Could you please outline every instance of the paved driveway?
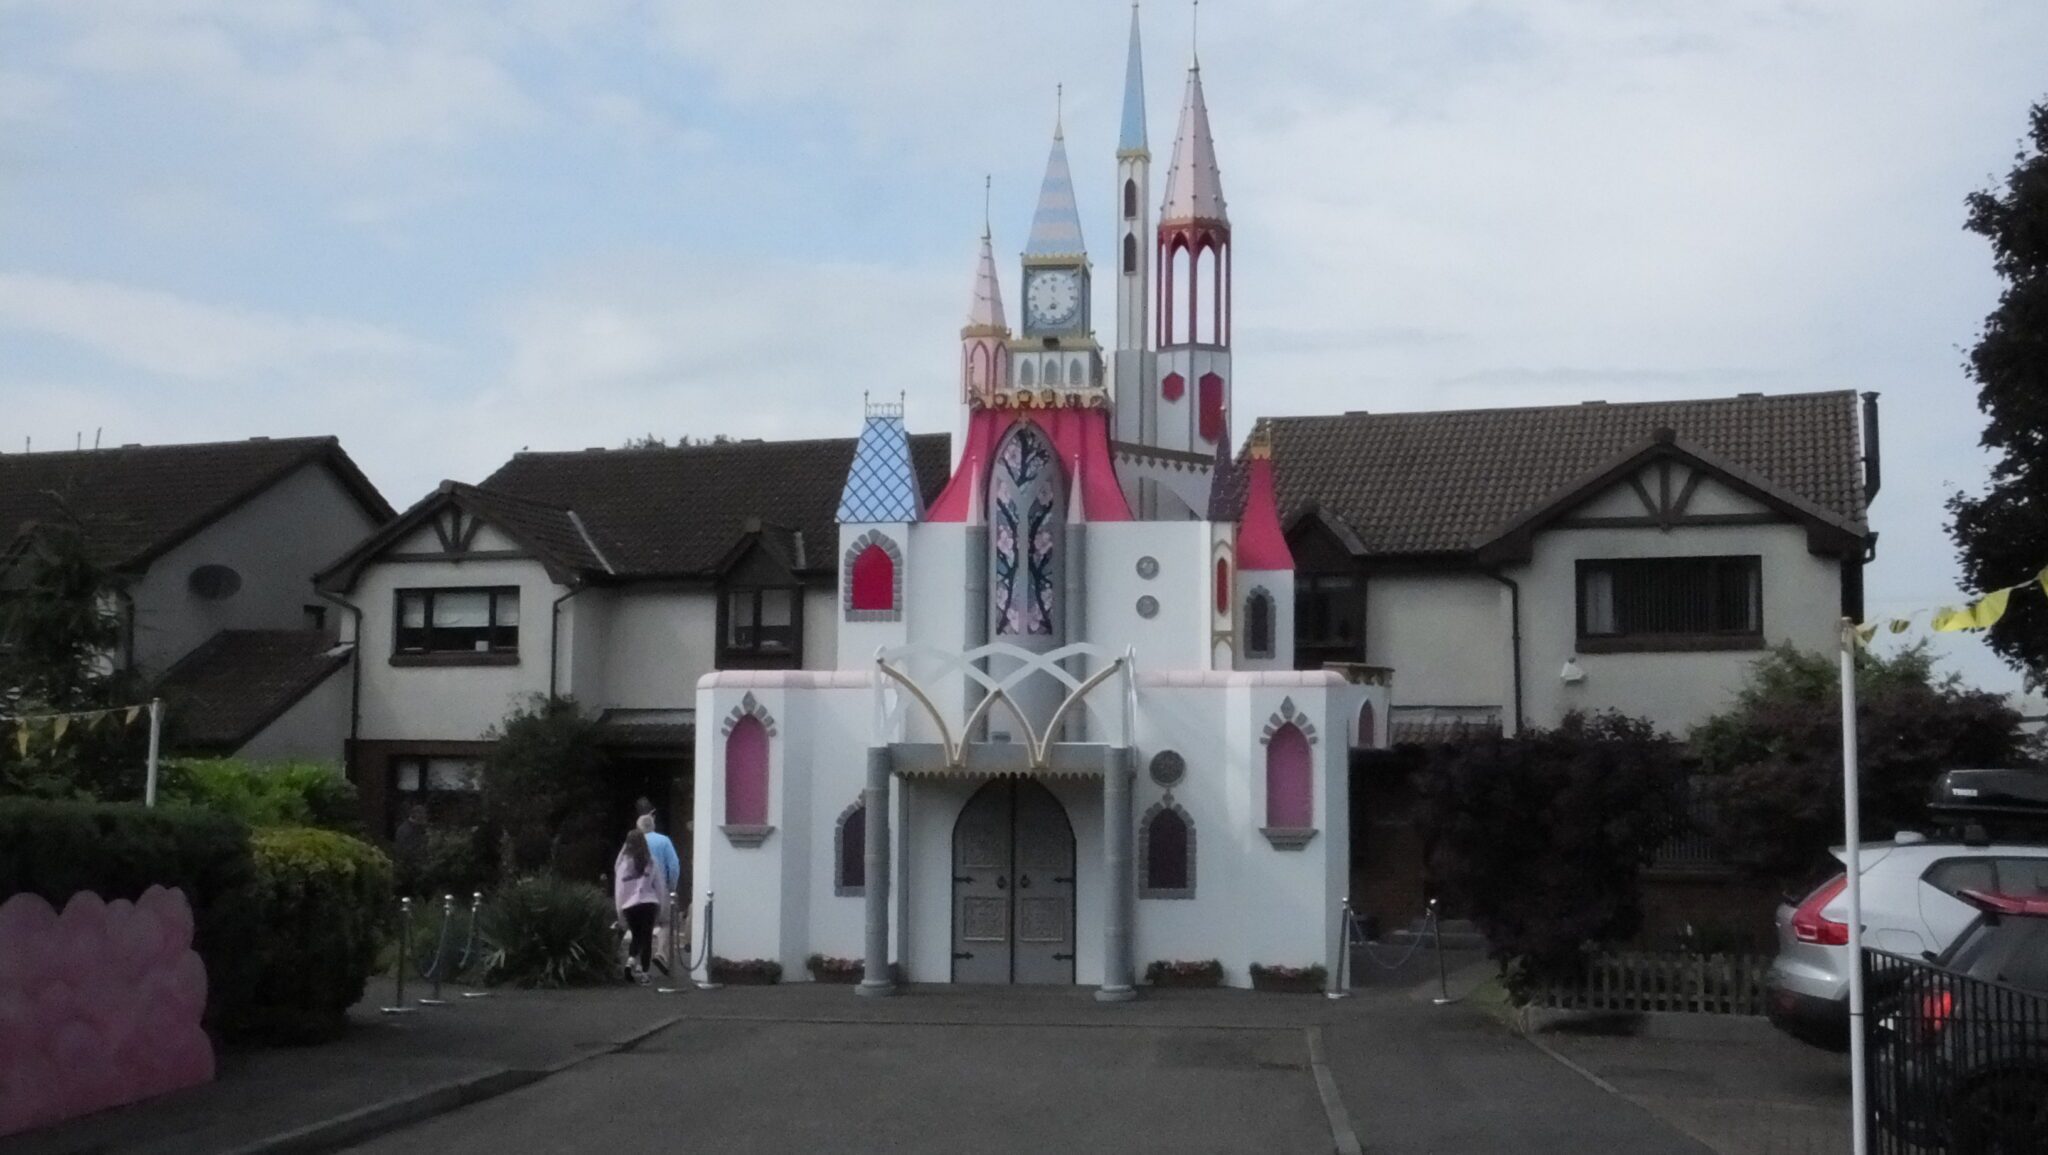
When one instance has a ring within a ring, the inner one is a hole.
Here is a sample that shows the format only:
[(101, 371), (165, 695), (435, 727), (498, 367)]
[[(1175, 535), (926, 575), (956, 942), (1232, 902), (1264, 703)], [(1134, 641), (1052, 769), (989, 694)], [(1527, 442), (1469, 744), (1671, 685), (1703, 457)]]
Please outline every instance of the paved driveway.
[(898, 999), (860, 1000), (843, 988), (790, 987), (688, 994), (673, 1000), (686, 1019), (629, 1050), (591, 1060), (532, 1086), (379, 1138), (358, 1151), (444, 1155), (520, 1151), (949, 1152), (1193, 1152), (1328, 1153), (1334, 1146), (1332, 1122), (1310, 1058), (1315, 1036), (1343, 1113), (1367, 1151), (1700, 1153), (1707, 1149), (1465, 1007), (1433, 1007), (1400, 987), (1341, 1001), (1237, 992), (1160, 992), (1132, 1005), (1104, 1007), (1073, 989), (916, 988)]

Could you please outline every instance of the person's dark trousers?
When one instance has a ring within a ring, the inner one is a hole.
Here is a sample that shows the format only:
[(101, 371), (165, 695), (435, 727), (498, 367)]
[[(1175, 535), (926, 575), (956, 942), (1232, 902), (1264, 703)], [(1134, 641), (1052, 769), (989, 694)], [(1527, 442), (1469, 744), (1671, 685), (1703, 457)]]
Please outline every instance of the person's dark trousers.
[(631, 938), (631, 955), (638, 967), (644, 972), (649, 966), (652, 947), (652, 933), (659, 909), (657, 903), (642, 903), (625, 908), (624, 915)]

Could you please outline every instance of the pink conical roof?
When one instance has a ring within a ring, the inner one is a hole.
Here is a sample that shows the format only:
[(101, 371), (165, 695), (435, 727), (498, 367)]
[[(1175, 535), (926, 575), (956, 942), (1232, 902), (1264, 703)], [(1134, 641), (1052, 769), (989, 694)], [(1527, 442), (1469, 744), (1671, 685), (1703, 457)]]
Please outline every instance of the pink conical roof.
[(1256, 430), (1248, 454), (1248, 483), (1245, 502), (1236, 542), (1239, 571), (1289, 571), (1295, 566), (1279, 519), (1269, 444)]
[(1160, 218), (1161, 225), (1199, 221), (1227, 223), (1227, 214), (1199, 70), (1197, 66), (1190, 69)]
[(981, 238), (980, 252), (966, 331), (1001, 331), (1007, 328), (1003, 303), (989, 234), (985, 231)]

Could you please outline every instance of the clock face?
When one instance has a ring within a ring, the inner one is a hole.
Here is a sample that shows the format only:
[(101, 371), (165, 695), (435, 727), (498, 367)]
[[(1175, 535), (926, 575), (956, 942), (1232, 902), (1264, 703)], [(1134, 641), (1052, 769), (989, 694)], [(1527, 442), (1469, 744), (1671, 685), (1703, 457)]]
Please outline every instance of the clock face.
[(1050, 328), (1063, 326), (1073, 321), (1078, 314), (1080, 305), (1080, 278), (1071, 271), (1049, 270), (1033, 272), (1026, 290), (1026, 304), (1030, 319), (1035, 325)]

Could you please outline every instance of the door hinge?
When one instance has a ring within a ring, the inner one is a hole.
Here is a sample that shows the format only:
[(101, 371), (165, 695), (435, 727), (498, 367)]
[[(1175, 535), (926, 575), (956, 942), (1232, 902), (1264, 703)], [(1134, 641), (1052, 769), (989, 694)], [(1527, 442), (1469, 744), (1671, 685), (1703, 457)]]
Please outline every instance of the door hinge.
[(957, 875), (953, 877), (953, 882), (957, 884), (971, 884), (976, 880), (971, 876), (959, 876)]
[(1051, 956), (1055, 961), (1073, 961), (1075, 957), (1073, 953), (1056, 953)]
[(968, 960), (976, 956), (971, 952), (956, 952), (951, 955), (954, 960)]
[(1072, 884), (1076, 881), (1074, 876), (1056, 876), (1051, 880), (1056, 883), (1061, 883)]

